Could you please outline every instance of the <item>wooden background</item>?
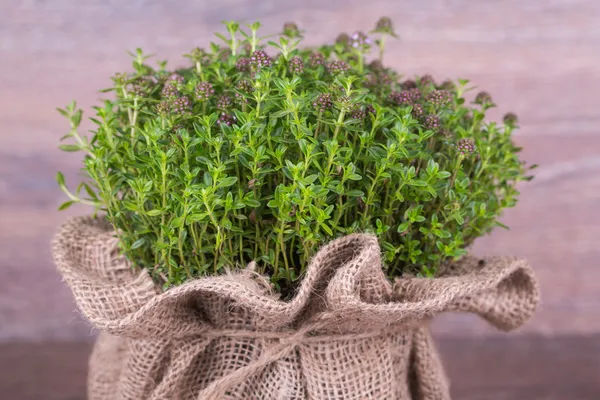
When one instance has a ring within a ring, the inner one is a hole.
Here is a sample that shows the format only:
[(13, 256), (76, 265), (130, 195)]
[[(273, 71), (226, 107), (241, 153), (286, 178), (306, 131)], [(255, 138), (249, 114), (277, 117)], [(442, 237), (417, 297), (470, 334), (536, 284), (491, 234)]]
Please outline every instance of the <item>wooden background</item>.
[[(0, 1), (0, 341), (86, 339), (93, 333), (76, 315), (72, 298), (52, 266), (48, 241), (61, 222), (70, 215), (87, 213), (85, 207), (58, 214), (56, 207), (65, 199), (54, 183), (55, 171), (62, 170), (73, 185), (80, 165), (80, 154), (64, 154), (57, 150), (58, 139), (69, 127), (54, 109), (76, 98), (86, 110), (99, 99), (96, 90), (107, 86), (109, 74), (129, 68), (130, 62), (125, 52), (140, 47), (180, 66), (186, 61), (179, 56), (198, 44), (204, 47), (221, 20), (264, 21), (266, 33), (277, 32), (284, 21), (294, 21), (307, 31), (307, 44), (335, 38), (340, 31), (368, 30), (381, 15), (391, 16), (402, 39), (390, 44), (387, 62), (406, 74), (431, 73), (438, 77), (465, 77), (490, 92), (500, 107), (494, 117), (513, 110), (520, 116), (522, 128), (515, 140), (525, 147), (524, 159), (541, 164), (536, 181), (522, 187), (521, 204), (506, 213), (504, 220), (513, 230), (496, 232), (478, 242), (474, 250), (479, 255), (506, 254), (529, 258), (541, 282), (543, 300), (537, 315), (518, 333), (550, 336), (600, 334), (600, 116), (598, 100), (600, 92), (600, 2), (595, 0), (570, 0), (536, 1), (512, 0), (481, 1), (315, 0), (220, 0), (216, 1), (68, 0), (42, 1)], [(435, 334), (465, 337), (496, 335), (486, 324), (471, 316), (449, 314), (434, 323)]]

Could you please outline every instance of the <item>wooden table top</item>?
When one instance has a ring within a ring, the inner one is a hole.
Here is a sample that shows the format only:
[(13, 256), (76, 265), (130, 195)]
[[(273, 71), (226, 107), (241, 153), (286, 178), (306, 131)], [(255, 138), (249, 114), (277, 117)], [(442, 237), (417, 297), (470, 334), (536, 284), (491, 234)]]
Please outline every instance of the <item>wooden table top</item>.
[[(515, 338), (506, 337), (492, 338), (441, 338), (437, 344), (450, 381), (453, 400), (596, 400), (600, 398), (600, 356), (600, 336), (545, 338), (522, 335)], [(91, 345), (80, 342), (43, 342), (35, 344), (27, 343), (0, 344), (0, 392), (5, 399), (18, 400), (84, 400), (86, 392), (86, 367)]]

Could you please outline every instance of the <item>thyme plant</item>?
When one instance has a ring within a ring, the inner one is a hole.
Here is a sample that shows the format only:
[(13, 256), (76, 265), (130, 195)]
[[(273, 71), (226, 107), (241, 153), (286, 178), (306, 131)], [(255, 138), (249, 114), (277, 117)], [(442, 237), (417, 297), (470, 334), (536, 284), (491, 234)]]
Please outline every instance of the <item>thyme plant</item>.
[(356, 232), (373, 232), (380, 241), (389, 278), (408, 272), (432, 277), (441, 264), (464, 255), (466, 246), (496, 226), (503, 209), (516, 205), (518, 181), (530, 179), (510, 136), (517, 126), (517, 117), (509, 113), (502, 124), (485, 121), (486, 111), (495, 105), (487, 92), (479, 93), (472, 104), (465, 100), (468, 80), (436, 82), (429, 74), (407, 80), (383, 64), (385, 37), (395, 36), (390, 19), (382, 18), (369, 36), (361, 32), (340, 35), (334, 43), (311, 49), (300, 48), (301, 31), (290, 22), (274, 40), (258, 36), (259, 22), (244, 27), (234, 22), (225, 23), (227, 34), (217, 34), (224, 44), (211, 43), (208, 51), (198, 48), (185, 55), (191, 62), (191, 67), (168, 71), (165, 61), (152, 68), (139, 48), (133, 56), (133, 71), (112, 77), (114, 98), (94, 108), (92, 139), (78, 133), (83, 112), (74, 103), (59, 111), (70, 120), (69, 144), (61, 145), (63, 151), (84, 151), (84, 170), (91, 179), (70, 192), (60, 172), (56, 179), (69, 198), (61, 210), (76, 202), (87, 204), (104, 213), (116, 229), (124, 254), (167, 288), (198, 276), (221, 273), (226, 267), (242, 266), (253, 260), (281, 291), (289, 293), (318, 248), (332, 239)]

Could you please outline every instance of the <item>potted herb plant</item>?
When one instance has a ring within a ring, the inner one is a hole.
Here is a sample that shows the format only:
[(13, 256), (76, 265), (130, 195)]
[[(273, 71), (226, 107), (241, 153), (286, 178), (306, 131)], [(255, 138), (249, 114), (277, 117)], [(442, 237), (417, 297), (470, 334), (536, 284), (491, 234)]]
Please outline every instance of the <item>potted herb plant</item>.
[(526, 261), (509, 258), (475, 259), (465, 250), (477, 238), (502, 225), (498, 219), (504, 209), (516, 205), (517, 183), (531, 178), (510, 137), (518, 121), (509, 113), (502, 124), (486, 121), (486, 111), (495, 105), (487, 93), (478, 93), (473, 103), (465, 101), (468, 81), (435, 81), (429, 74), (406, 80), (383, 63), (385, 37), (395, 36), (389, 18), (382, 18), (369, 36), (361, 32), (339, 36), (334, 44), (308, 49), (300, 48), (301, 31), (290, 22), (274, 41), (258, 36), (259, 23), (244, 27), (228, 21), (226, 35), (216, 34), (226, 45), (211, 44), (208, 52), (198, 47), (186, 55), (192, 66), (170, 71), (164, 61), (152, 68), (141, 50), (133, 54), (133, 72), (113, 76), (113, 98), (94, 108), (92, 139), (79, 134), (82, 111), (73, 103), (60, 111), (72, 124), (62, 150), (84, 152), (84, 170), (90, 179), (71, 192), (59, 172), (57, 181), (70, 199), (61, 208), (80, 202), (95, 207), (94, 216), (74, 218), (63, 226), (54, 241), (53, 255), (83, 314), (102, 332), (90, 360), (89, 399), (449, 399), (448, 384), (428, 330), (428, 320), (443, 311), (475, 311), (500, 329), (510, 330), (526, 322), (538, 303), (538, 286)]

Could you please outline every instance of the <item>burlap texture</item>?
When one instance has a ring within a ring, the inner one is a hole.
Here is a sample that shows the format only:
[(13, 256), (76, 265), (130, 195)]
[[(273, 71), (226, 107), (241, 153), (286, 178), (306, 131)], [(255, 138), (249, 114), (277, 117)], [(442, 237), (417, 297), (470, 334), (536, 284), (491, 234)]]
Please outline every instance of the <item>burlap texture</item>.
[(163, 292), (157, 289), (145, 271), (135, 271), (119, 252), (112, 228), (105, 220), (79, 217), (66, 222), (54, 239), (53, 252), (55, 262), (74, 295), (79, 309), (101, 333), (90, 359), (88, 389), (89, 400), (232, 399), (280, 400), (449, 399), (449, 385), (428, 328), (429, 319), (444, 311), (464, 311), (477, 313), (499, 329), (510, 330), (522, 325), (533, 313), (539, 298), (538, 286), (530, 268), (522, 259), (495, 258), (482, 262), (470, 257), (440, 273), (437, 279), (406, 278), (390, 283), (382, 271), (379, 246), (375, 235), (353, 234), (333, 241), (321, 249), (311, 262), (295, 297), (286, 303), (272, 293), (265, 279), (248, 269), (224, 275), (197, 279)]

